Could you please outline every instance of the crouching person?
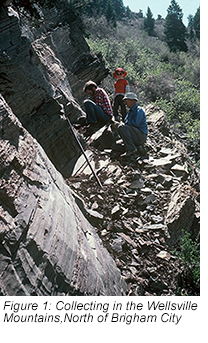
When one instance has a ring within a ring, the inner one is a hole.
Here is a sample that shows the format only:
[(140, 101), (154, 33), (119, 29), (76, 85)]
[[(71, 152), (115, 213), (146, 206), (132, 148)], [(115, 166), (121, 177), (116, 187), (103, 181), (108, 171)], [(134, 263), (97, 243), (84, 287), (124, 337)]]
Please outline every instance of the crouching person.
[(109, 122), (110, 122), (113, 116), (113, 113), (110, 101), (107, 94), (104, 89), (98, 87), (96, 83), (90, 80), (85, 85), (83, 90), (90, 96), (92, 100), (88, 99), (84, 101), (84, 105), (87, 116), (86, 121), (88, 124), (95, 125), (104, 125)]
[(126, 104), (129, 110), (126, 116), (124, 124), (118, 125), (118, 132), (123, 141), (126, 153), (124, 154), (127, 156), (131, 156), (137, 153), (139, 148), (139, 153), (143, 154), (144, 150), (144, 143), (146, 142), (148, 131), (146, 119), (146, 115), (144, 110), (138, 106), (137, 101), (138, 103), (137, 95), (130, 92), (125, 95), (123, 100)]

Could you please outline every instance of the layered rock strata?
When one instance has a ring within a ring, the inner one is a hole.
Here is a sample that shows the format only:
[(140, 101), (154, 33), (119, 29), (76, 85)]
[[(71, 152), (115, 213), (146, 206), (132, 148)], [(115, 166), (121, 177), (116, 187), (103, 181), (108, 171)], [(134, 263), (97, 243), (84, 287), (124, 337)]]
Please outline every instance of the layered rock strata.
[(40, 32), (33, 30), (29, 25), (21, 27), (16, 13), (10, 9), (5, 9), (0, 12), (0, 63), (1, 67), (0, 78), (0, 92), (22, 124), (40, 144), (58, 170), (66, 177), (71, 176), (72, 166), (71, 160), (76, 160), (80, 152), (69, 128), (66, 116), (70, 118), (72, 124), (79, 116), (84, 114), (83, 110), (80, 105), (84, 98), (83, 85), (90, 78), (99, 83), (108, 72), (103, 61), (91, 53), (89, 48), (77, 24), (76, 30), (58, 25), (59, 21), (58, 15), (54, 18), (54, 13), (50, 15), (50, 20), (54, 20), (52, 28), (49, 32), (48, 14), (45, 25)]
[(85, 218), (76, 204), (69, 188), (65, 183), (61, 175), (50, 162), (42, 148), (22, 126), (1, 96), (0, 101), (0, 125), (1, 129), (0, 162), (0, 236), (1, 243), (0, 254), (0, 291), (2, 295), (120, 295), (125, 294), (125, 284), (115, 263), (101, 242), (94, 229)]

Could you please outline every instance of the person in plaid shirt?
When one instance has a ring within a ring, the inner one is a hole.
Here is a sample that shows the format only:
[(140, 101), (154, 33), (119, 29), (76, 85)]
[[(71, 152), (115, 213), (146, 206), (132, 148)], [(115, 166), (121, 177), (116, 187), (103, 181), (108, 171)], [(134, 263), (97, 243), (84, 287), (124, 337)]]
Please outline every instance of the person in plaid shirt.
[(87, 119), (87, 123), (92, 125), (96, 124), (95, 125), (99, 124), (104, 125), (109, 122), (112, 118), (113, 117), (113, 113), (110, 101), (107, 94), (104, 89), (98, 87), (96, 83), (90, 80), (85, 85), (83, 89), (91, 98), (92, 96), (92, 100), (88, 99), (84, 101), (85, 113), (86, 111)]

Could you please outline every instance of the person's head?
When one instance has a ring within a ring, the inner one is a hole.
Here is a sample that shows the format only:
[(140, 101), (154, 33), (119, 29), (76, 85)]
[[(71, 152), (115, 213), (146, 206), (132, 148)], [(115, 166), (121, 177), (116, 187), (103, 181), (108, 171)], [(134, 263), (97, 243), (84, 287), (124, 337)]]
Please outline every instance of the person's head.
[(118, 68), (114, 71), (113, 76), (118, 79), (124, 78), (127, 74), (128, 73), (121, 68)]
[(90, 95), (93, 95), (95, 91), (97, 88), (97, 84), (94, 82), (90, 80), (84, 85), (83, 91)]
[(137, 103), (138, 99), (136, 94), (131, 92), (127, 92), (129, 93), (126, 93), (123, 99), (124, 102), (126, 103), (127, 107), (131, 108)]

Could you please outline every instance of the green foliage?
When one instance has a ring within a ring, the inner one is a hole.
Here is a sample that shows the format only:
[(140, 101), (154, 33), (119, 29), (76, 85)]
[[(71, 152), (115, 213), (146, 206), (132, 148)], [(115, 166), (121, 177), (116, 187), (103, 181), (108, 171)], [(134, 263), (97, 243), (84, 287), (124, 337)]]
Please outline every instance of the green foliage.
[(155, 21), (153, 17), (153, 15), (149, 7), (148, 6), (146, 17), (144, 20), (144, 28), (148, 33), (148, 34), (150, 37), (153, 33)]
[(112, 23), (115, 28), (116, 26), (116, 13), (114, 9), (113, 4), (111, 0), (107, 0), (106, 3), (106, 7), (105, 14), (108, 24), (111, 23)]
[(175, 252), (178, 258), (182, 259), (185, 269), (184, 274), (185, 272), (186, 287), (188, 295), (195, 295), (199, 294), (200, 280), (200, 242), (198, 237), (195, 241), (190, 238), (190, 233), (183, 231), (183, 235), (181, 239), (181, 243), (180, 252)]
[(166, 37), (166, 41), (171, 51), (175, 52), (178, 51), (186, 51), (188, 50), (186, 42), (186, 29), (182, 21), (183, 16), (182, 11), (179, 6), (175, 0), (171, 0), (171, 3), (167, 10), (168, 12), (165, 22), (165, 30), (164, 32)]
[(143, 12), (140, 8), (138, 15), (138, 18), (143, 18)]
[(189, 15), (188, 18), (188, 26), (190, 31), (189, 34), (190, 39), (200, 39), (200, 8), (198, 8), (194, 16), (193, 15)]
[(114, 28), (115, 26), (116, 28), (116, 21), (122, 19), (125, 15), (125, 8), (122, 0), (90, 0), (88, 4), (85, 8), (85, 14), (96, 17), (103, 15), (106, 17), (108, 24), (112, 24)]
[[(189, 52), (170, 52), (166, 43), (154, 37), (149, 37), (141, 28), (141, 20), (132, 25), (124, 22), (118, 23), (117, 28), (113, 30), (106, 29), (106, 22), (100, 18), (91, 31), (91, 35), (88, 41), (90, 47), (96, 54), (101, 52), (106, 61), (107, 65), (112, 72), (118, 66), (124, 68), (128, 73), (127, 78), (130, 84), (131, 90), (137, 93), (142, 106), (150, 102), (155, 102), (166, 114), (170, 122), (173, 126), (187, 137), (187, 146), (196, 151), (195, 158), (196, 164), (199, 158), (200, 138), (199, 130), (200, 116), (200, 56), (199, 41), (195, 41), (189, 45)], [(114, 79), (111, 76), (111, 82), (113, 86)]]

